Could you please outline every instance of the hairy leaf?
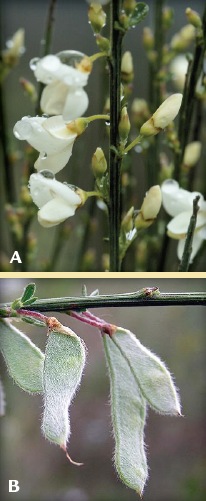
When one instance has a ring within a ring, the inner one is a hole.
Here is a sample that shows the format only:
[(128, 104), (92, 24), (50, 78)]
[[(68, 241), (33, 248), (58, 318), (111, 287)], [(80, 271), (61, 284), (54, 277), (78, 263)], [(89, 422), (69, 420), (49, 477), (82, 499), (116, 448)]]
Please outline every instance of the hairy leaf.
[(148, 349), (142, 345), (135, 335), (128, 330), (119, 327), (112, 338), (114, 343), (121, 349), (130, 366), (136, 380), (143, 394), (150, 406), (159, 412), (165, 414), (172, 414), (176, 415), (181, 414), (180, 404), (178, 394), (169, 372), (165, 365), (158, 356), (154, 354)]
[(146, 457), (144, 449), (144, 429), (146, 417), (146, 403), (144, 398), (141, 393), (130, 367), (119, 348), (109, 336), (105, 335), (103, 339), (106, 357), (109, 369), (111, 389), (111, 396), (112, 418), (115, 441), (115, 465), (120, 478), (128, 486), (136, 491), (141, 497), (147, 477), (147, 466)]
[(4, 357), (9, 372), (14, 380), (22, 389), (31, 393), (39, 393), (43, 392), (43, 375), (44, 355), (41, 351), (28, 337), (6, 320), (0, 320), (0, 349)]
[(50, 332), (45, 354), (44, 377), (44, 385), (45, 397), (42, 430), (46, 438), (64, 448), (66, 447), (66, 443), (70, 435), (70, 426), (68, 409), (78, 387), (80, 383), (85, 362), (85, 347), (81, 339), (72, 331), (68, 328), (65, 328), (65, 334), (60, 334), (53, 331)]
[(21, 299), (22, 303), (24, 303), (31, 299), (34, 295), (36, 288), (36, 287), (35, 283), (31, 283), (27, 285), (23, 292)]
[(129, 25), (132, 26), (136, 25), (142, 21), (146, 16), (149, 10), (149, 9), (148, 5), (142, 2), (138, 2), (135, 8), (130, 17), (129, 21)]

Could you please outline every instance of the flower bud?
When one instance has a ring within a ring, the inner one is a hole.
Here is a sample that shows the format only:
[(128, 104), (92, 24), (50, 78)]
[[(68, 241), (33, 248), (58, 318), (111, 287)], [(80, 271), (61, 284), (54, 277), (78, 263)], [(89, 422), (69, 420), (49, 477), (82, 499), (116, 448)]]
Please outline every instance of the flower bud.
[(129, 117), (127, 112), (127, 108), (128, 107), (124, 106), (121, 112), (121, 117), (118, 128), (121, 141), (125, 142), (127, 140), (130, 129), (130, 124)]
[(169, 125), (170, 122), (174, 120), (179, 111), (181, 105), (182, 99), (182, 94), (177, 93), (172, 95), (164, 101), (149, 120), (142, 126), (140, 130), (140, 134), (144, 136), (156, 135), (162, 130)]
[(110, 112), (110, 98), (108, 97), (105, 102), (104, 108), (103, 111), (104, 114), (109, 114)]
[(179, 33), (175, 34), (172, 38), (171, 43), (171, 48), (176, 51), (181, 51), (186, 49), (194, 39), (195, 35), (195, 29), (193, 25), (189, 24), (188, 24), (181, 29)]
[(129, 16), (134, 10), (137, 4), (138, 3), (134, 0), (124, 0), (123, 4), (123, 8), (127, 16)]
[(109, 53), (110, 49), (110, 43), (109, 39), (108, 39), (104, 37), (99, 34), (97, 34), (96, 37), (96, 42), (100, 50)]
[(132, 113), (132, 118), (134, 125), (138, 128), (140, 128), (143, 124), (149, 117), (149, 111), (147, 102), (143, 99), (135, 98), (133, 101), (131, 109)]
[(134, 207), (131, 207), (127, 213), (124, 217), (121, 224), (121, 228), (127, 233), (132, 230), (133, 226), (133, 221)]
[(157, 185), (150, 188), (145, 197), (142, 205), (140, 211), (135, 220), (135, 225), (136, 229), (140, 229), (145, 228), (151, 225), (158, 214), (161, 206), (162, 200), (161, 190), (159, 186)]
[(183, 160), (183, 164), (188, 167), (191, 167), (195, 165), (198, 161), (200, 157), (202, 147), (201, 142), (197, 141), (194, 141), (186, 146)]
[(37, 100), (37, 93), (34, 85), (26, 79), (24, 78), (20, 78), (19, 81), (23, 88), (26, 94), (31, 100), (31, 101), (35, 103)]
[(25, 52), (24, 43), (25, 30), (21, 28), (20, 27), (15, 33), (12, 38), (12, 39), (7, 42), (7, 46), (8, 48), (2, 51), (3, 61), (6, 64), (8, 64), (12, 66), (18, 63), (18, 61), (19, 57)]
[(150, 50), (154, 48), (154, 36), (150, 28), (149, 27), (145, 27), (143, 30), (143, 46), (146, 51)]
[(163, 30), (166, 31), (171, 27), (173, 21), (174, 15), (173, 9), (170, 7), (166, 7), (163, 9), (162, 16), (162, 22)]
[(88, 15), (89, 21), (95, 34), (100, 32), (103, 26), (105, 25), (106, 21), (106, 14), (103, 9), (101, 5), (98, 3), (91, 3), (90, 7), (89, 8)]
[(21, 192), (20, 199), (23, 204), (27, 205), (31, 205), (32, 203), (32, 201), (29, 190), (26, 185), (21, 187)]
[(183, 90), (185, 84), (185, 80), (188, 67), (188, 61), (185, 56), (186, 55), (181, 54), (181, 55), (176, 56), (173, 60), (170, 65), (170, 70), (173, 75), (173, 80), (174, 84), (179, 90)]
[(100, 178), (103, 176), (107, 169), (107, 162), (104, 153), (102, 149), (98, 147), (95, 152), (92, 158), (92, 166), (95, 178)]
[(134, 73), (133, 62), (131, 52), (127, 51), (126, 51), (123, 56), (122, 58), (121, 67), (121, 77), (122, 81), (127, 83), (132, 82), (134, 77)]
[(187, 8), (186, 11), (186, 16), (188, 20), (188, 22), (196, 28), (201, 28), (202, 26), (202, 21), (198, 13), (190, 8)]

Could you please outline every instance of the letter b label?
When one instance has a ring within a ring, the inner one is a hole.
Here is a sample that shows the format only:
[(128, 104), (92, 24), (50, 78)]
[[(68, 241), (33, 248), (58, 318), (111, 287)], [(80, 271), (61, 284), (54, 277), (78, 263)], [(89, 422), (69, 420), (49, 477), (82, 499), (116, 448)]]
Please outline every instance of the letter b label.
[(9, 480), (9, 492), (18, 492), (20, 490), (19, 483), (17, 480)]

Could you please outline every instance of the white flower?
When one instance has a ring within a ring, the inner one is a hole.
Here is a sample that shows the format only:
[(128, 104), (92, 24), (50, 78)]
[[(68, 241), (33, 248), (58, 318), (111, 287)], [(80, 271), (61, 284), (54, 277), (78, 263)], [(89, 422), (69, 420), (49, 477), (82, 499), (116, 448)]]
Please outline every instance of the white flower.
[[(62, 114), (65, 122), (76, 119), (84, 114), (88, 106), (88, 96), (83, 87), (87, 85), (89, 75), (91, 70), (91, 66), (89, 58), (82, 56), (83, 65), (77, 64), (77, 68), (64, 64), (58, 56), (54, 55), (49, 55), (38, 60), (35, 59), (31, 61), (30, 65), (34, 72), (36, 78), (43, 83), (47, 84), (42, 93), (40, 104), (42, 111), (50, 115)], [(67, 51), (72, 54), (75, 51)]]
[(163, 102), (153, 115), (148, 121), (144, 123), (140, 130), (140, 134), (145, 136), (155, 135), (168, 126), (170, 122), (172, 122), (178, 113), (181, 105), (183, 94), (177, 93), (172, 95)]
[(200, 208), (197, 215), (197, 220), (195, 232), (193, 240), (193, 246), (191, 256), (191, 261), (192, 261), (199, 249), (204, 239), (206, 239), (206, 202), (201, 194), (197, 192), (190, 192), (179, 187), (179, 185), (175, 180), (169, 179), (162, 184), (162, 194), (163, 206), (168, 214), (173, 217), (167, 226), (168, 234), (172, 239), (179, 239), (177, 251), (178, 258), (181, 260), (185, 243), (185, 239), (190, 221), (193, 211), (193, 201), (198, 194), (200, 197), (198, 204)]
[[(58, 181), (54, 178), (46, 177), (40, 173), (30, 175), (29, 186), (31, 196), (34, 202), (40, 209), (38, 212), (38, 220), (41, 225), (45, 227), (51, 227), (56, 225), (67, 219), (69, 217), (73, 216), (78, 206), (82, 205), (82, 200), (79, 195), (68, 186)], [(48, 173), (49, 176), (52, 173)]]
[(16, 124), (14, 128), (14, 135), (21, 140), (25, 140), (38, 151), (41, 152), (34, 166), (38, 171), (47, 169), (55, 173), (59, 172), (67, 163), (72, 153), (73, 144), (78, 134), (71, 133), (66, 126), (61, 116), (49, 117), (51, 118), (39, 117), (24, 117), (19, 121)]

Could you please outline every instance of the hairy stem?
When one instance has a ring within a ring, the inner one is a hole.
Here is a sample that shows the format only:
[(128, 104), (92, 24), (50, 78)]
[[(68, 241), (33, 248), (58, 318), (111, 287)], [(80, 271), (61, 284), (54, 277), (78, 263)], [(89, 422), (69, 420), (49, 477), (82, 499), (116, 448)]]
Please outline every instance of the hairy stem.
[[(136, 292), (123, 294), (76, 297), (51, 298), (38, 300), (30, 306), (24, 308), (28, 311), (37, 311), (41, 312), (54, 311), (58, 312), (71, 310), (80, 311), (87, 308), (112, 307), (163, 306), (206, 305), (206, 292), (194, 292), (172, 293), (163, 293), (159, 291), (158, 287), (153, 287), (151, 288), (144, 288)], [(11, 316), (11, 307), (12, 303), (4, 304), (0, 304), (0, 317), (4, 317)], [(24, 307), (21, 308), (23, 312)]]
[(121, 164), (122, 160), (111, 146), (115, 148), (118, 152), (119, 144), (119, 135), (118, 126), (120, 118), (121, 102), (121, 71), (122, 45), (123, 33), (117, 29), (115, 29), (115, 22), (118, 22), (121, 9), (122, 0), (113, 0), (111, 6), (111, 57), (108, 59), (110, 71), (110, 163), (110, 194), (109, 217), (109, 230), (110, 252), (110, 271), (119, 271), (119, 239), (121, 210), (120, 204), (121, 186)]

